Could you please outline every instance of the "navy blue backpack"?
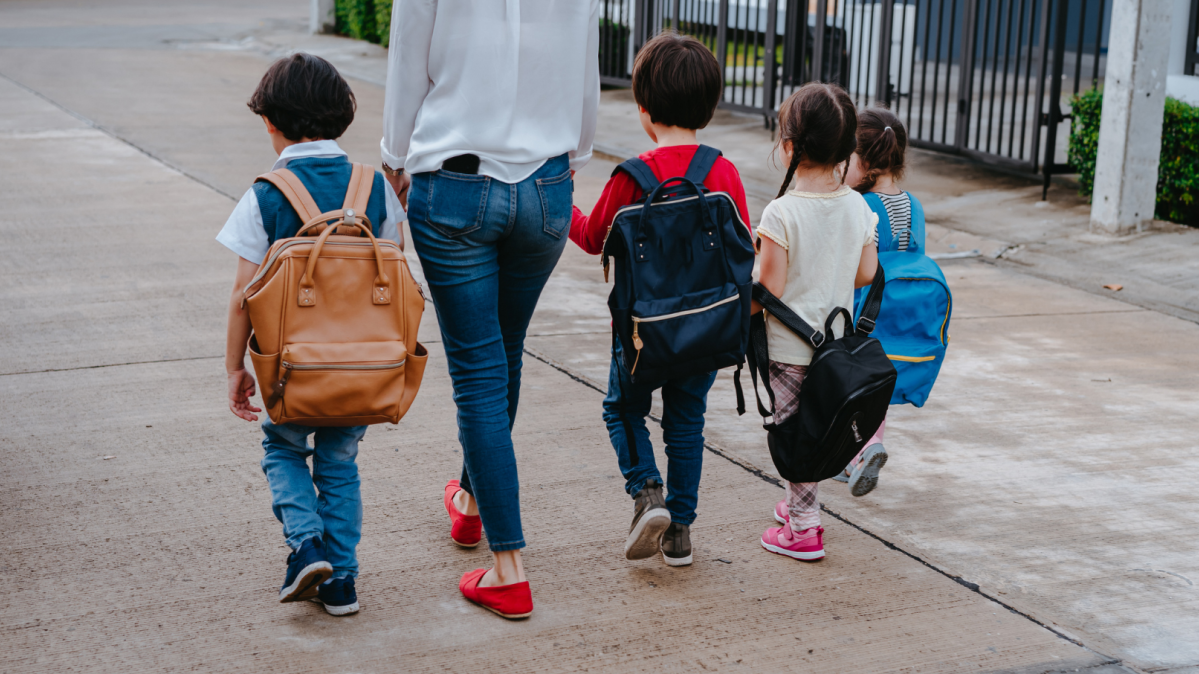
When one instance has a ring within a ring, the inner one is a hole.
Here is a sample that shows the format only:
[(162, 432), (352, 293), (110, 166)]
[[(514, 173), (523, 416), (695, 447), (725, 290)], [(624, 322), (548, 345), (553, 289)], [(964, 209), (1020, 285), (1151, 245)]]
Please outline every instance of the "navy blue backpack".
[(751, 235), (729, 193), (708, 191), (702, 183), (721, 153), (701, 144), (683, 177), (672, 177), (660, 183), (648, 165), (635, 157), (617, 166), (635, 180), (645, 195), (640, 201), (618, 210), (604, 245), (603, 260), (606, 278), (610, 256), (617, 259), (614, 283), (608, 302), (613, 320), (614, 338), (620, 341), (626, 366), (634, 382), (679, 378), (742, 364), (748, 346), (754, 254)]

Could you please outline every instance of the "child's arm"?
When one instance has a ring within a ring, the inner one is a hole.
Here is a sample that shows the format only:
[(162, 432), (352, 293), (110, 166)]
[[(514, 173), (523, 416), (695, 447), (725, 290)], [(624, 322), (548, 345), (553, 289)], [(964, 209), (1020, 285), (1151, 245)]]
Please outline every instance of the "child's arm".
[(242, 305), (244, 288), (253, 279), (259, 265), (239, 257), (236, 277), (230, 299), (229, 307), (225, 366), (227, 371), (229, 404), (230, 410), (237, 416), (248, 421), (257, 421), (258, 417), (254, 413), (263, 411), (251, 403), (250, 399), (255, 393), (255, 383), (253, 375), (245, 369), (244, 358), (248, 340), (252, 331), (248, 314)]
[(584, 215), (578, 207), (573, 207), (570, 239), (586, 252), (594, 255), (602, 252), (605, 238), (617, 212), (620, 208), (635, 202), (639, 195), (635, 182), (623, 172), (619, 172), (608, 181), (590, 216)]
[(859, 265), (856, 275), (855, 282), (855, 288), (860, 288), (871, 285), (875, 276), (878, 266), (878, 253), (876, 245), (872, 241), (863, 247)]
[[(787, 250), (771, 239), (763, 237), (758, 239), (759, 243), (759, 258), (760, 262), (759, 281), (774, 297), (781, 297), (785, 290), (788, 260), (787, 259)], [(756, 300), (751, 302), (751, 312), (755, 314), (763, 310), (761, 306)]]

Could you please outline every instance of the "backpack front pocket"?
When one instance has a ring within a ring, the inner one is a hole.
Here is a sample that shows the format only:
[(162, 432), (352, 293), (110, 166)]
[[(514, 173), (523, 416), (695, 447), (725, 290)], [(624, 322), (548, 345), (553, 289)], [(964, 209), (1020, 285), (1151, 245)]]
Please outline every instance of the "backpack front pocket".
[(369, 423), (368, 419), (398, 420), (404, 385), (407, 351), (404, 344), (396, 341), (382, 342), (332, 343), (292, 343), (285, 346), (280, 359), (280, 375), (283, 417), (316, 420), (302, 422), (315, 425), (343, 420), (355, 420), (354, 424)]
[(742, 324), (741, 296), (734, 284), (726, 284), (720, 287), (668, 299), (634, 302), (632, 314), (632, 341), (637, 354), (630, 373), (634, 375), (638, 365), (651, 368), (680, 363), (714, 353), (739, 350), (741, 346)]
[(897, 371), (897, 381), (891, 404), (909, 403), (919, 407), (923, 406), (939, 373), (947, 348), (940, 344), (929, 344), (925, 342), (913, 342), (890, 339), (883, 344), (889, 358)]

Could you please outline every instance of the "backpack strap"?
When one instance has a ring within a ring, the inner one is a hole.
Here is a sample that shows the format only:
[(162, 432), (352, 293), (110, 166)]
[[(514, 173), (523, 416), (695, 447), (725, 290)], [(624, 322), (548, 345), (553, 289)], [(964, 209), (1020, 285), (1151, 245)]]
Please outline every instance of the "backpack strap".
[(305, 186), (294, 173), (284, 167), (259, 176), (254, 181), (267, 182), (275, 186), (285, 197), (299, 216), (302, 222), (308, 222), (322, 214)]
[(881, 309), (885, 279), (885, 272), (881, 262), (877, 268), (876, 273), (869, 290), (863, 302), (862, 308), (855, 329), (867, 335), (871, 334), (875, 326), (875, 322)]
[(685, 174), (685, 178), (698, 185), (703, 187), (703, 181), (713, 167), (717, 159), (723, 155), (720, 150), (701, 144), (695, 153), (689, 165)]
[(925, 247), (926, 233), (924, 210), (919, 200), (908, 192), (905, 192), (909, 198), (911, 210), (911, 233), (910, 238), (909, 251), (914, 252), (922, 252)]
[(890, 252), (893, 244), (893, 235), (891, 229), (888, 213), (883, 202), (879, 196), (872, 192), (868, 192), (862, 195), (868, 205), (878, 218), (877, 229), (877, 248), (879, 252)]
[(353, 163), (351, 176), (343, 204), (343, 210), (352, 209), (359, 216), (365, 215), (372, 189), (375, 175), (374, 169), (360, 163)]
[(613, 177), (621, 170), (631, 176), (641, 189), (644, 195), (649, 195), (657, 188), (660, 183), (650, 167), (643, 161), (638, 158), (631, 158), (619, 164), (613, 172)]
[[(819, 348), (825, 341), (825, 335), (814, 329), (785, 304), (768, 291), (760, 282), (754, 282), (752, 290), (752, 298), (761, 304), (767, 312), (794, 333), (800, 336), (814, 348)], [(877, 315), (877, 308), (874, 314)]]

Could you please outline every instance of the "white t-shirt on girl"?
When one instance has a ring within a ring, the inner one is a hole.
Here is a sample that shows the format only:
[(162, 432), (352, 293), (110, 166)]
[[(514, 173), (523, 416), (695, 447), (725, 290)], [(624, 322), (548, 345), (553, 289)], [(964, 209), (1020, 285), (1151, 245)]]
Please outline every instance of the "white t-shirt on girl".
[[(787, 251), (786, 285), (780, 299), (816, 330), (825, 333), (825, 321), (835, 307), (845, 307), (852, 315), (856, 274), (864, 247), (874, 243), (878, 218), (862, 196), (844, 185), (840, 190), (830, 193), (811, 193), (792, 190), (767, 205), (755, 233), (776, 243)], [(803, 339), (775, 321), (768, 313), (766, 324), (770, 360), (795, 365), (809, 365), (814, 349)], [(844, 320), (836, 320), (833, 334), (827, 338), (838, 338), (844, 334)]]

